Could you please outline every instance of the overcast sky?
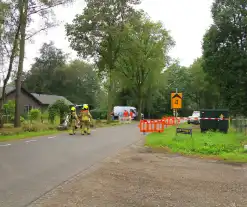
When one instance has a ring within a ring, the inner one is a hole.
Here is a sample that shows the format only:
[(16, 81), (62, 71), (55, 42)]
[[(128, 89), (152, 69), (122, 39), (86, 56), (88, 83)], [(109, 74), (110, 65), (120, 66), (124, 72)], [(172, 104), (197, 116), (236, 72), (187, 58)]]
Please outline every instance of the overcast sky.
[[(183, 66), (189, 66), (193, 61), (193, 60), (201, 55), (201, 44), (203, 36), (206, 30), (212, 22), (210, 11), (210, 8), (213, 0), (143, 0), (143, 3), (139, 6), (145, 11), (146, 11), (153, 20), (161, 20), (168, 31), (169, 30), (171, 35), (177, 44), (169, 54), (174, 58), (178, 58)], [(28, 70), (33, 62), (35, 57), (39, 55), (39, 50), (44, 42), (54, 41), (56, 46), (65, 52), (70, 54), (70, 59), (76, 58), (76, 53), (70, 49), (69, 44), (66, 38), (65, 33), (64, 24), (72, 21), (76, 14), (82, 13), (85, 4), (83, 0), (77, 0), (72, 5), (64, 7), (59, 7), (54, 9), (57, 19), (63, 23), (60, 26), (49, 30), (48, 32), (37, 35), (33, 38), (33, 43), (26, 43), (26, 58), (24, 64), (24, 70)]]

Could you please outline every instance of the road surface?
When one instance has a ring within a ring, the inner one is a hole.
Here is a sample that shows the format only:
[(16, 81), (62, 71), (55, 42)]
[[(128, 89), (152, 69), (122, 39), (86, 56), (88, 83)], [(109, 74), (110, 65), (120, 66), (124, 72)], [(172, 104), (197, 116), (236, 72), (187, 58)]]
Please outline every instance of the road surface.
[(6, 143), (0, 143), (0, 155), (1, 159), (0, 166), (0, 207), (21, 207), (26, 206), (47, 192), (73, 176), (79, 173), (107, 157), (113, 155), (122, 148), (126, 147), (139, 139), (139, 132), (136, 124), (127, 125), (97, 129), (89, 136), (82, 136), (78, 134), (74, 136), (70, 136), (65, 134), (22, 140)]

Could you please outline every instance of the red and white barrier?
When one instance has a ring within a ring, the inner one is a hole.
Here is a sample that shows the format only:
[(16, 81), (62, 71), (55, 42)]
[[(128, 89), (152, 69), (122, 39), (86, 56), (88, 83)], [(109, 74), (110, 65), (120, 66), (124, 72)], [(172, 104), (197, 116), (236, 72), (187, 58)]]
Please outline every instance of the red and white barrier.
[(194, 117), (193, 118), (183, 117), (178, 117), (178, 119), (183, 120), (192, 120), (190, 119), (197, 120), (229, 120), (229, 118), (204, 118), (206, 117), (202, 118), (198, 118)]

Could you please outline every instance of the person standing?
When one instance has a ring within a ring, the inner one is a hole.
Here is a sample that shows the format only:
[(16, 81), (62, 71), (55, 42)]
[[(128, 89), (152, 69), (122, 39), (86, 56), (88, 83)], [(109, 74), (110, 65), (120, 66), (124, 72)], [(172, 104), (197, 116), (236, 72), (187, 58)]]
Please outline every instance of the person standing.
[(69, 134), (71, 135), (75, 135), (76, 131), (76, 127), (78, 121), (79, 123), (79, 121), (78, 117), (76, 113), (76, 109), (75, 107), (71, 107), (70, 122), (70, 130)]
[(134, 114), (134, 113), (132, 109), (130, 109), (130, 117), (129, 115), (130, 122), (130, 124), (133, 118)]
[(90, 129), (90, 121), (92, 121), (92, 116), (90, 112), (89, 113), (89, 108), (87, 104), (83, 104), (83, 107), (81, 111), (81, 133), (83, 136), (86, 132), (89, 136), (90, 132), (91, 134)]

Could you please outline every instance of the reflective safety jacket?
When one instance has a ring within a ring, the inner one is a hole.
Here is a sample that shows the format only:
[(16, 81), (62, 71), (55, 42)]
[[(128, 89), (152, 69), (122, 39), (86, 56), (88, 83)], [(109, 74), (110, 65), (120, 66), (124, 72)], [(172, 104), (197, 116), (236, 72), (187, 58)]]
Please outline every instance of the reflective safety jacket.
[(92, 119), (92, 115), (90, 114), (89, 110), (81, 110), (81, 120), (84, 121), (90, 121)]
[(70, 120), (78, 120), (78, 118), (76, 112), (72, 111), (70, 116)]

